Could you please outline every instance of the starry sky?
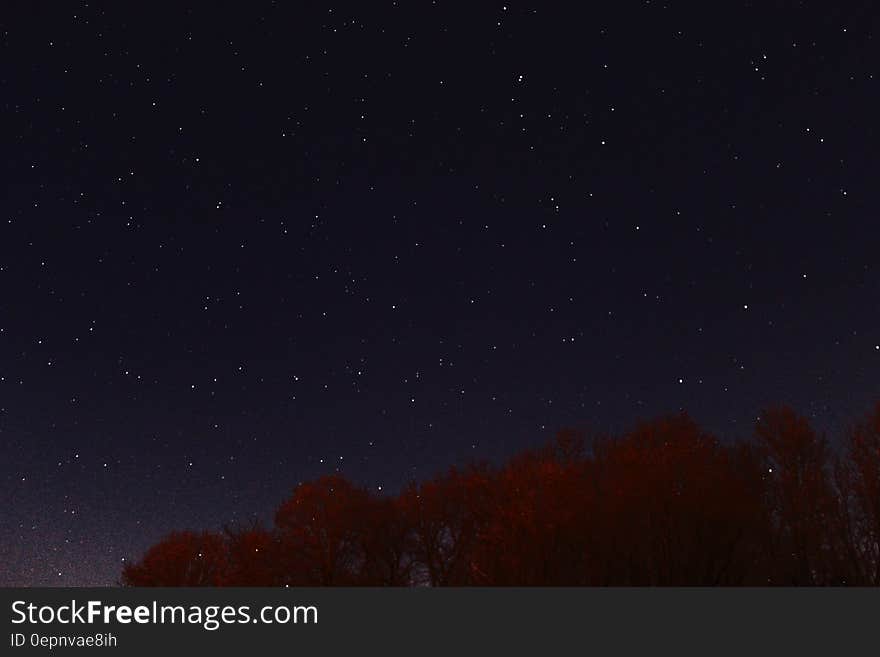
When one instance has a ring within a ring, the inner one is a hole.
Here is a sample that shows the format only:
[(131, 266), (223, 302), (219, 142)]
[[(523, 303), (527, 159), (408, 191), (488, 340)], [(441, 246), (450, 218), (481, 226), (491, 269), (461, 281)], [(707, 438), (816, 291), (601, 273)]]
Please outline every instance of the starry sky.
[(255, 2), (233, 4), (31, 3), (5, 8), (0, 33), (0, 134), (4, 183), (0, 199), (0, 585), (112, 585), (123, 566), (172, 529), (213, 528), (267, 518), (298, 482), (337, 471), (380, 493), (478, 458), (496, 462), (547, 441), (561, 426), (619, 432), (639, 420), (683, 409), (723, 440), (747, 437), (763, 404), (789, 403), (832, 436), (880, 397), (880, 274), (877, 188), (880, 102), (879, 10), (869, 2), (583, 3), (576, 13), (542, 3), (381, 2), (340, 4)]

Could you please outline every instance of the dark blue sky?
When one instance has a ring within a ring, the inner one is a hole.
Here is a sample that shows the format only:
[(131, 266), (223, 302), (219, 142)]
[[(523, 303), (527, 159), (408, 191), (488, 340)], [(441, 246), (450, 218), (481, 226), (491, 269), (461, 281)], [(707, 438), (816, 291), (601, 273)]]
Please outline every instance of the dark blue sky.
[(833, 435), (880, 396), (880, 270), (878, 266), (878, 13), (871, 3), (733, 3), (696, 10), (695, 3), (613, 3), (572, 14), (538, 4), (380, 3), (337, 5), (251, 2), (230, 8), (90, 3), (8, 10), (0, 34), (0, 130), (5, 183), (0, 200), (0, 584), (57, 585), (113, 583), (123, 565), (171, 529), (213, 527), (268, 517), (296, 483), (337, 469), (362, 484), (384, 492), (470, 459), (501, 460), (569, 425), (616, 432), (640, 419), (683, 409), (723, 439), (747, 438), (762, 405), (788, 402)]

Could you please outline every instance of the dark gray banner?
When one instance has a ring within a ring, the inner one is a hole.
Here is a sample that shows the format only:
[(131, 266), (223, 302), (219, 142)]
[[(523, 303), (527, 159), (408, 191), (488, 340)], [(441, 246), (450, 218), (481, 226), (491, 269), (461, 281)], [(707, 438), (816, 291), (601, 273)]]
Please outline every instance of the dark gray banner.
[(742, 654), (857, 654), (875, 645), (880, 590), (874, 589), (207, 589), (141, 589), (107, 588), (1, 589), (4, 631), (1, 654), (17, 655), (74, 650), (123, 655), (186, 654), (239, 654), (243, 651), (276, 649), (303, 654), (474, 654), (558, 654), (562, 653), (641, 654), (659, 649), (705, 655), (720, 650), (734, 650)]

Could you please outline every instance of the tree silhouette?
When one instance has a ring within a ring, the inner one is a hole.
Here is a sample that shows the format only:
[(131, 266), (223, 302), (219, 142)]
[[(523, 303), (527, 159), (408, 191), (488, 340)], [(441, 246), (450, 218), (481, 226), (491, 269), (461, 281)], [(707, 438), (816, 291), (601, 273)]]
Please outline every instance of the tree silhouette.
[(473, 556), (475, 583), (486, 585), (563, 585), (586, 581), (590, 558), (588, 529), (595, 502), (587, 485), (585, 461), (569, 458), (551, 449), (539, 452), (529, 452), (515, 458), (495, 476), (491, 490), (491, 513), (481, 529)]
[(435, 478), (418, 486), (410, 486), (402, 496), (402, 509), (413, 532), (413, 554), (416, 565), (416, 578), (433, 586), (457, 586), (474, 584), (478, 574), (472, 571), (471, 558), (479, 533), (488, 521), (490, 483), (489, 470), (484, 466), (473, 466), (463, 471), (452, 469), (444, 476)]
[(621, 440), (607, 441), (597, 446), (595, 481), (599, 492), (593, 536), (594, 550), (600, 563), (598, 584), (659, 585), (702, 585), (741, 584), (748, 576), (747, 560), (753, 517), (761, 509), (759, 496), (741, 486), (744, 480), (729, 450), (722, 448), (714, 438), (705, 434), (686, 414), (642, 424)]
[(283, 584), (312, 586), (350, 585), (358, 583), (365, 559), (362, 537), (370, 501), (368, 492), (355, 486), (342, 476), (329, 475), (312, 482), (303, 483), (296, 488), (292, 497), (281, 505), (275, 515), (275, 525), (279, 532), (279, 558), (283, 566)]
[(282, 553), (279, 540), (274, 534), (258, 525), (242, 530), (226, 529), (227, 562), (220, 581), (227, 586), (276, 586), (285, 583), (284, 570), (279, 566), (282, 562)]
[(844, 457), (838, 464), (836, 471), (842, 510), (841, 520), (842, 536), (850, 581), (854, 584), (880, 586), (880, 402), (865, 421), (855, 426), (849, 433)]
[(828, 530), (834, 527), (839, 516), (829, 474), (830, 454), (824, 439), (816, 435), (808, 421), (787, 407), (767, 408), (756, 422), (755, 433), (768, 481), (766, 502), (772, 518), (775, 537), (771, 550), (775, 583), (795, 585), (833, 584), (835, 580), (837, 555), (833, 532)]
[(371, 498), (369, 506), (364, 510), (363, 521), (360, 525), (360, 546), (363, 557), (361, 570), (358, 579), (360, 584), (380, 586), (403, 586), (411, 583), (415, 563), (413, 555), (414, 535), (406, 514), (402, 510), (402, 502), (399, 498), (389, 499), (381, 499)]
[(378, 496), (337, 474), (299, 484), (277, 510), (272, 528), (255, 525), (221, 532), (173, 532), (148, 550), (139, 562), (125, 565), (121, 583), (134, 586), (370, 586), (743, 585), (880, 585), (880, 404), (846, 434), (843, 451), (836, 455), (803, 417), (786, 407), (769, 408), (759, 415), (752, 440), (722, 444), (683, 413), (640, 423), (624, 435), (589, 438), (576, 431), (562, 431), (551, 445), (517, 455), (499, 469), (482, 463), (453, 469), (421, 483), (412, 483), (396, 496)]
[(181, 587), (215, 586), (221, 584), (227, 561), (224, 539), (216, 534), (205, 532), (180, 531), (172, 533), (148, 550), (140, 562), (127, 564), (123, 570), (122, 579), (124, 584), (132, 586), (166, 586)]

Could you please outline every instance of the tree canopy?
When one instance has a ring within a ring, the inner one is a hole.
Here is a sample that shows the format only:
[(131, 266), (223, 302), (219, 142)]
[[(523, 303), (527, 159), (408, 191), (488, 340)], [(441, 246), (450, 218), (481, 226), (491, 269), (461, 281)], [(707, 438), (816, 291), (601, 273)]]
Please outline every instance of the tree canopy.
[(175, 531), (150, 548), (139, 561), (123, 568), (122, 584), (137, 586), (371, 586), (744, 585), (880, 585), (880, 405), (847, 432), (841, 452), (835, 453), (804, 417), (787, 407), (767, 408), (756, 421), (753, 439), (726, 445), (704, 431), (685, 413), (641, 423), (622, 436), (596, 437), (563, 430), (547, 448), (520, 453), (500, 468), (476, 463), (409, 486), (395, 496), (380, 496), (336, 474), (298, 485), (276, 511), (272, 528), (253, 526), (216, 532)]

